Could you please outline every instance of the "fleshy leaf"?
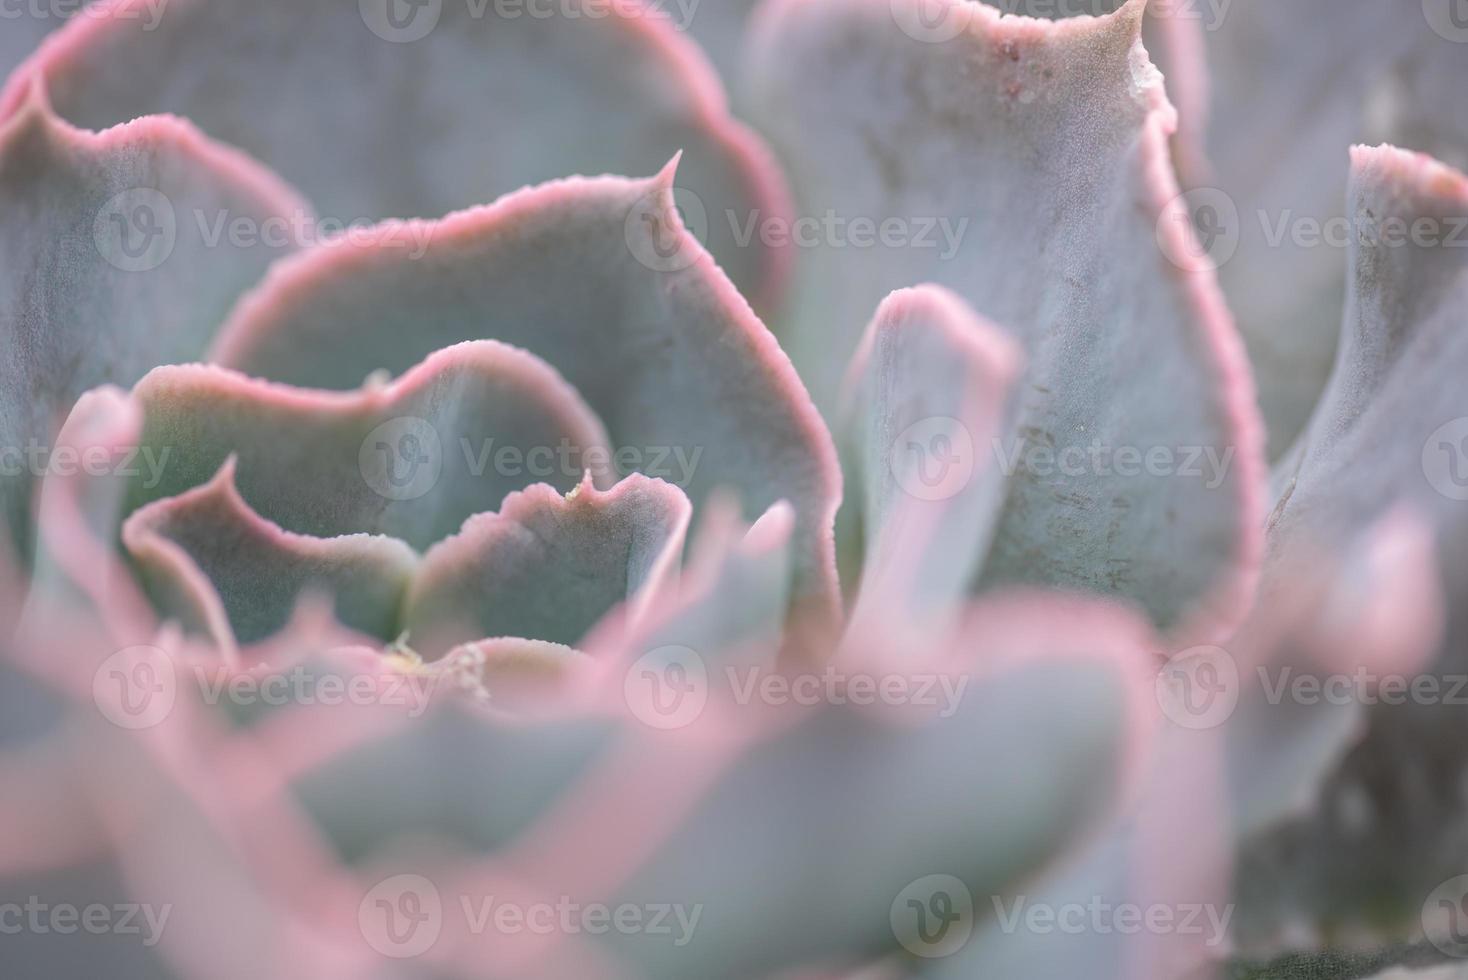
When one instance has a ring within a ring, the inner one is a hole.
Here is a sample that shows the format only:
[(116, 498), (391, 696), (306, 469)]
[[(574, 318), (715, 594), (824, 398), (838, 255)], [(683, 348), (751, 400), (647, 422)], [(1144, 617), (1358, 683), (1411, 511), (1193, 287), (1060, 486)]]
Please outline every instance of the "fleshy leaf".
[(138, 119), (100, 134), (79, 130), (55, 118), (39, 86), (24, 88), (24, 99), (0, 127), (0, 258), (6, 280), (0, 294), (0, 338), (7, 353), (0, 368), (0, 444), (26, 456), (4, 467), (0, 480), (0, 507), (12, 539), (28, 552), (31, 485), (47, 469), (54, 433), (83, 392), (108, 382), (128, 386), (157, 364), (200, 358), (236, 298), (259, 279), (269, 263), (294, 248), (216, 232), (218, 215), (259, 229), (266, 221), (287, 221), (311, 213), (294, 193), (243, 155), (209, 142), (187, 123), (166, 116)]
[[(677, 647), (694, 651), (710, 662), (755, 661), (772, 666), (780, 651), (789, 599), (794, 510), (785, 502), (775, 504), (749, 528), (738, 519), (737, 506), (730, 500), (717, 500), (705, 510), (691, 550), (691, 560), (680, 581), (676, 595), (668, 591), (657, 604), (650, 604), (640, 622), (609, 622), (588, 641), (588, 649), (599, 657), (624, 657), (629, 649), (642, 653), (662, 648)], [(801, 624), (789, 624), (793, 632)]]
[(759, 5), (759, 0), (720, 0), (720, 2), (696, 5), (691, 12), (687, 29), (726, 80), (736, 78), (752, 14)]
[[(685, 951), (638, 937), (610, 937), (636, 959), (639, 976), (764, 977), (791, 963), (844, 963), (858, 955), (941, 955), (961, 946), (973, 921), (987, 916), (994, 897), (1022, 893), (1050, 856), (1087, 837), (1122, 799), (1144, 743), (1146, 629), (1130, 617), (1056, 597), (1054, 605), (1003, 601), (985, 606), (922, 667), (957, 695), (927, 718), (916, 702), (866, 710), (849, 705), (823, 706), (783, 738), (752, 747), (618, 895), (635, 902), (660, 894), (678, 894), (706, 908), (698, 929)], [(853, 677), (867, 670), (885, 680), (911, 679), (905, 656), (846, 665)], [(919, 915), (940, 910), (940, 891), (960, 917), (951, 937)], [(793, 907), (803, 909), (798, 931), (778, 927)], [(783, 881), (781, 902), (769, 902), (768, 881)]]
[(411, 548), (396, 539), (360, 535), (323, 539), (288, 533), (252, 512), (235, 489), (235, 463), (232, 456), (212, 482), (176, 497), (158, 501), (133, 513), (123, 528), (124, 544), (152, 587), (156, 602), (179, 613), (188, 625), (206, 628), (222, 646), (255, 642), (275, 633), (288, 622), (303, 592), (322, 593), (334, 598), (336, 620), (348, 627), (385, 640), (395, 638), (401, 601), (418, 558)]
[[(1460, 167), (1468, 164), (1468, 113), (1458, 95), (1468, 82), (1468, 61), (1462, 54), (1468, 34), (1453, 0), (1424, 0), (1405, 9), (1389, 4), (1340, 4), (1326, 0), (1285, 3), (1244, 3), (1209, 9), (1201, 32), (1209, 78), (1206, 128), (1195, 116), (1188, 141), (1205, 151), (1205, 161), (1184, 174), (1195, 216), (1207, 223), (1217, 244), (1221, 281), (1251, 351), (1274, 454), (1285, 451), (1304, 426), (1331, 373), (1341, 311), (1346, 254), (1358, 228), (1341, 206), (1346, 190), (1341, 167), (1343, 150), (1353, 143), (1382, 141), (1412, 146)], [(1167, 44), (1190, 43), (1186, 35), (1176, 35)]]
[[(438, 710), (402, 737), (374, 744), (307, 774), (299, 787), (311, 812), (354, 867), (419, 873), (449, 893), (500, 895), (520, 884), (578, 900), (637, 905), (671, 895), (702, 914), (687, 943), (611, 931), (590, 939), (633, 975), (648, 977), (763, 977), (789, 964), (904, 954), (900, 940), (925, 950), (914, 910), (939, 885), (961, 884), (982, 916), (992, 895), (1013, 895), (1053, 856), (1094, 829), (1120, 800), (1140, 751), (1148, 692), (1144, 656), (1146, 630), (1130, 616), (1060, 600), (1060, 605), (993, 605), (914, 677), (907, 662), (868, 663), (874, 674), (917, 684), (928, 675), (950, 684), (941, 717), (916, 705), (832, 703), (786, 711), (719, 698), (680, 731), (648, 731), (643, 725), (560, 719), (511, 725), (454, 710)], [(448, 973), (475, 962), (496, 962), (503, 935), (455, 929), (431, 954)], [(404, 860), (391, 847), (405, 832), (458, 842), (475, 852), (454, 851), (444, 866)], [(535, 975), (578, 976), (559, 959), (565, 945), (539, 948)], [(770, 876), (794, 865), (804, 872), (787, 880), (787, 899), (770, 901)], [(611, 695), (625, 718), (621, 672), (613, 671)], [(801, 929), (776, 928), (796, 906), (802, 909)], [(401, 778), (386, 790), (381, 775), (389, 770)]]
[(598, 621), (620, 603), (646, 604), (676, 574), (691, 510), (687, 498), (673, 485), (633, 474), (606, 493), (596, 490), (589, 479), (565, 496), (549, 486), (537, 485), (507, 497), (497, 512), (470, 517), (458, 535), (442, 541), (426, 553), (405, 602), (404, 625), (415, 647), (430, 657), (444, 649), (483, 637), (517, 637), (575, 646)]
[(55, 465), (48, 468), (36, 491), (36, 540), (26, 604), (16, 632), (23, 646), (50, 651), (58, 623), (81, 629), (105, 627), (110, 634), (135, 642), (152, 637), (157, 625), (116, 547), (125, 514), (125, 501), (132, 481), (154, 482), (167, 467), (173, 448), (142, 446), (139, 436), (144, 422), (140, 406), (115, 386), (104, 386), (82, 394), (55, 437)]
[(61, 5), (47, 5), (35, 4), (25, 8), (8, 8), (4, 29), (0, 34), (0, 77), (6, 76), (28, 56), (32, 53), (46, 36), (64, 23), (69, 12)]
[(432, 225), (426, 252), (416, 261), (385, 244), (403, 233), (391, 222), (378, 228), (372, 241), (342, 241), (280, 265), (234, 313), (215, 350), (219, 362), (275, 380), (328, 388), (347, 388), (377, 369), (401, 370), (440, 346), (490, 336), (523, 347), (557, 367), (607, 425), (621, 473), (635, 471), (676, 482), (697, 505), (719, 486), (736, 490), (746, 514), (758, 514), (783, 498), (797, 510), (794, 601), (831, 615), (836, 595), (831, 527), (841, 487), (830, 437), (781, 348), (678, 219), (672, 200), (673, 165), (651, 179), (574, 179), (530, 189)]
[(1468, 303), (1468, 249), (1451, 245), (1444, 235), (1426, 232), (1418, 239), (1411, 228), (1445, 230), (1468, 218), (1468, 178), (1427, 157), (1386, 146), (1353, 148), (1349, 211), (1363, 232), (1351, 251), (1350, 284), (1336, 370), (1309, 427), (1277, 470), (1280, 498), (1270, 521), (1272, 555), (1279, 556), (1306, 536), (1306, 546), (1337, 541), (1405, 496), (1441, 524), (1461, 520), (1464, 512), (1455, 498), (1464, 482), (1461, 458), (1463, 448), (1443, 426), (1468, 413), (1468, 398), (1454, 380), (1468, 353), (1461, 322)]
[(1007, 431), (1007, 412), (1013, 385), (1022, 368), (1022, 357), (1005, 335), (977, 317), (958, 295), (940, 287), (927, 286), (896, 292), (883, 301), (852, 363), (847, 398), (863, 492), (861, 521), (868, 539), (861, 597), (855, 617), (859, 624), (865, 608), (886, 616), (902, 608), (902, 614), (929, 617), (955, 605), (973, 583), (984, 560), (1003, 499), (1005, 483), (998, 464), (980, 447), (995, 446)]
[[(518, 724), (457, 703), (436, 704), (415, 726), (339, 754), (303, 775), (295, 787), (295, 793), (347, 863), (366, 863), (405, 834), (431, 834), (456, 840), (475, 851), (501, 849), (527, 830), (578, 777), (588, 772), (615, 741), (616, 725), (600, 718)], [(383, 772), (395, 774), (391, 790), (384, 793)]]
[(580, 651), (563, 645), (541, 641), (504, 637), (467, 644), (450, 651), (443, 660), (452, 662), (457, 658), (470, 657), (477, 664), (484, 689), (490, 704), (498, 709), (519, 710), (556, 703), (579, 672), (589, 669), (590, 658)]
[[(708, 217), (699, 229), (741, 290), (763, 301), (773, 295), (781, 272), (780, 257), (757, 238), (741, 247), (731, 215), (783, 215), (787, 206), (780, 177), (758, 137), (729, 117), (719, 80), (698, 49), (650, 4), (569, 0), (540, 9), (433, 1), (402, 6), (395, 0), (257, 0), (245, 6), (231, 0), (170, 0), (156, 22), (144, 16), (155, 0), (102, 0), (97, 10), (62, 29), (19, 73), (39, 72), (51, 86), (60, 114), (78, 124), (101, 128), (147, 112), (171, 111), (195, 121), (206, 133), (256, 154), (304, 190), (323, 215), (342, 223), (440, 215), (488, 201), (515, 188), (572, 174), (650, 173), (680, 149), (688, 155), (682, 184)], [(14, 88), (3, 98), (6, 113), (18, 102)]]
[(1284, 909), (1292, 884), (1269, 871), (1288, 850), (1257, 850), (1231, 895), (1235, 859), (1245, 845), (1290, 820), (1337, 804), (1324, 794), (1330, 773), (1362, 732), (1365, 712), (1360, 704), (1341, 703), (1332, 696), (1295, 700), (1291, 684), (1303, 677), (1331, 690), (1328, 677), (1354, 677), (1357, 668), (1379, 675), (1414, 670), (1433, 640), (1412, 622), (1431, 623), (1437, 612), (1432, 588), (1423, 588), (1424, 541), (1413, 522), (1396, 517), (1374, 529), (1354, 552), (1315, 562), (1299, 580), (1279, 584), (1272, 597), (1225, 646), (1178, 649), (1155, 673), (1155, 698), (1165, 717), (1145, 766), (1139, 792), (1085, 851), (1070, 853), (1027, 899), (1030, 908), (1187, 908), (1195, 923), (1189, 929), (1132, 932), (1112, 928), (1043, 932), (1005, 927), (1002, 919), (985, 924), (965, 950), (936, 971), (943, 979), (979, 976), (1087, 977), (1096, 980), (1132, 980), (1139, 977), (1209, 977), (1226, 955), (1240, 949), (1240, 932), (1292, 931), (1297, 924)]
[[(820, 404), (831, 399), (841, 365), (833, 354), (853, 351), (862, 325), (887, 291), (924, 280), (947, 286), (1020, 342), (1029, 365), (1018, 397), (1018, 438), (1003, 447), (1001, 466), (1016, 466), (983, 579), (985, 586), (1017, 582), (1089, 590), (1138, 602), (1162, 625), (1211, 632), (1237, 621), (1246, 603), (1260, 544), (1262, 447), (1246, 360), (1177, 196), (1166, 142), (1176, 119), (1139, 41), (1143, 3), (1133, 0), (1108, 16), (1057, 21), (1011, 18), (973, 2), (835, 0), (819, 4), (774, 0), (758, 18), (749, 75), (754, 112), (792, 169), (799, 211), (845, 220), (853, 237), (860, 218), (886, 229), (870, 248), (841, 247), (844, 239), (802, 251), (787, 346)], [(923, 25), (960, 28), (941, 41)]]
[(1448, 615), (1444, 638), (1426, 675), (1439, 689), (1435, 696), (1371, 706), (1368, 735), (1330, 778), (1326, 805), (1315, 818), (1281, 830), (1279, 848), (1261, 865), (1288, 882), (1304, 915), (1323, 919), (1322, 926), (1357, 925), (1368, 901), (1371, 915), (1387, 921), (1414, 918), (1423, 899), (1442, 878), (1442, 869), (1468, 861), (1461, 834), (1463, 766), (1463, 715), (1450, 693), (1463, 670), (1468, 631), (1468, 522), (1465, 518), (1468, 401), (1460, 381), (1468, 365), (1468, 336), (1461, 327), (1468, 304), (1468, 249), (1448, 245), (1445, 229), (1468, 225), (1468, 179), (1431, 159), (1389, 147), (1354, 149), (1348, 213), (1362, 233), (1352, 248), (1346, 312), (1335, 373), (1307, 430), (1279, 469), (1265, 584), (1286, 581), (1334, 542), (1350, 540), (1354, 529), (1373, 523), (1399, 502), (1418, 514), (1437, 546), (1436, 572)]
[[(145, 411), (144, 446), (173, 447), (173, 459), (153, 486), (133, 480), (132, 506), (176, 495), (209, 481), (232, 453), (239, 457), (236, 479), (242, 497), (259, 515), (289, 531), (321, 537), (373, 532), (398, 537), (421, 551), (454, 531), (470, 516), (493, 508), (509, 493), (545, 479), (562, 490), (576, 486), (589, 465), (605, 480), (606, 438), (598, 419), (560, 375), (530, 353), (500, 343), (480, 340), (437, 351), (389, 385), (373, 379), (361, 390), (338, 392), (296, 389), (209, 366), (164, 367), (151, 372), (133, 392)], [(352, 338), (340, 355), (363, 342)]]

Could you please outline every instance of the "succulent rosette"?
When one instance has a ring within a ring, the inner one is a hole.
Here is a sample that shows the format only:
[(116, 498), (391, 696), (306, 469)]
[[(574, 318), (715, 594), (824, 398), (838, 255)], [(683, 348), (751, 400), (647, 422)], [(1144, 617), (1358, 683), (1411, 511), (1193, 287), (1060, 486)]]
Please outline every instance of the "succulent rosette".
[(0, 960), (5, 976), (226, 977), (1448, 977), (1468, 958), (1464, 651), (1468, 586), (1468, 340), (1468, 132), (1468, 22), (1450, 0), (1390, 8), (1136, 1), (1082, 5), (931, 0), (468, 0), (101, 0), (9, 10), (0, 35), (0, 438), (1, 771)]

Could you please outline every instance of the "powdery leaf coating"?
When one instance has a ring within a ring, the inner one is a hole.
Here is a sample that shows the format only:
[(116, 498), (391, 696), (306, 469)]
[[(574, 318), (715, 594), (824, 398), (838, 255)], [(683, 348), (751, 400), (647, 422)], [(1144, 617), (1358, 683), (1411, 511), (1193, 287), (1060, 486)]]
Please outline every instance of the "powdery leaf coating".
[[(1135, 0), (1108, 16), (1051, 22), (1005, 17), (981, 4), (944, 0), (936, 14), (966, 18), (962, 32), (941, 43), (925, 43), (904, 32), (929, 14), (917, 0), (841, 0), (819, 4), (777, 0), (760, 12), (750, 73), (755, 111), (790, 164), (801, 212), (896, 221), (913, 235), (907, 246), (805, 249), (787, 345), (820, 403), (835, 382), (832, 352), (854, 349), (860, 326), (887, 290), (926, 279), (950, 288), (1019, 341), (1029, 361), (1018, 404), (1019, 463), (985, 573), (986, 584), (1032, 583), (1090, 590), (1135, 601), (1168, 628), (1194, 618), (1206, 632), (1238, 620), (1260, 546), (1262, 447), (1246, 360), (1179, 203), (1166, 143), (1176, 117), (1139, 42), (1143, 4)], [(925, 215), (967, 222), (951, 249), (919, 247)], [(1095, 445), (1115, 455), (1112, 466), (1090, 462)], [(1031, 466), (1031, 448), (1058, 462)], [(1171, 463), (1145, 463), (1149, 453), (1165, 454)], [(1059, 472), (1061, 452), (1075, 476)]]
[[(1238, 905), (1236, 935), (1240, 949), (1264, 956), (1331, 945), (1317, 931), (1352, 920), (1368, 902), (1379, 921), (1350, 925), (1364, 931), (1383, 925), (1391, 937), (1397, 922), (1415, 917), (1440, 868), (1396, 867), (1391, 876), (1421, 874), (1417, 907), (1392, 907), (1414, 893), (1401, 894), (1397, 882), (1381, 890), (1374, 854), (1357, 858), (1355, 848), (1385, 848), (1377, 834), (1393, 834), (1390, 818), (1377, 828), (1370, 783), (1401, 764), (1376, 772), (1374, 764), (1361, 765), (1360, 756), (1373, 754), (1371, 739), (1382, 737), (1380, 704), (1409, 702), (1409, 681), (1433, 674), (1447, 613), (1431, 527), (1412, 509), (1400, 506), (1369, 527), (1337, 561), (1313, 563), (1315, 568), (1338, 568), (1333, 582), (1311, 582), (1308, 571), (1277, 587), (1282, 600), (1291, 588), (1302, 597), (1276, 603), (1262, 625), (1237, 639), (1242, 648), (1259, 647), (1262, 632), (1274, 654), (1260, 663), (1262, 684), (1245, 675), (1241, 702), (1228, 727), (1229, 773), (1240, 860), (1236, 883)], [(1452, 838), (1435, 827), (1427, 832), (1436, 848)], [(1387, 802), (1388, 810), (1413, 801), (1412, 793), (1403, 793)], [(1349, 697), (1342, 699), (1341, 677), (1350, 679)], [(1324, 827), (1330, 850), (1326, 855), (1318, 838)], [(1341, 853), (1351, 854), (1350, 864), (1338, 863)], [(1309, 866), (1325, 858), (1325, 868)]]
[(0, 474), (0, 517), (15, 542), (28, 549), (31, 487), (50, 461), (44, 451), (82, 392), (107, 383), (130, 385), (157, 364), (199, 359), (236, 298), (259, 279), (269, 263), (292, 249), (215, 236), (216, 215), (224, 214), (259, 225), (269, 220), (288, 220), (311, 213), (298, 196), (243, 155), (208, 141), (188, 123), (169, 117), (142, 118), (99, 134), (75, 128), (55, 117), (40, 86), (30, 87), (0, 129), (0, 263), (0, 310), (0, 445), (40, 453)]
[[(758, 8), (760, 0), (721, 0), (712, 4), (699, 1), (694, 7), (687, 26), (688, 32), (706, 53), (725, 80), (737, 78), (752, 13)], [(672, 0), (671, 8), (678, 7), (677, 0)], [(671, 9), (665, 0), (664, 9)]]
[[(1283, 453), (1303, 428), (1331, 373), (1345, 286), (1343, 257), (1358, 229), (1340, 226), (1345, 188), (1341, 156), (1351, 143), (1389, 142), (1427, 152), (1456, 167), (1468, 166), (1468, 111), (1459, 95), (1468, 82), (1468, 61), (1463, 56), (1468, 34), (1451, 0), (1427, 0), (1407, 5), (1334, 3), (1329, 0), (1304, 0), (1291, 3), (1246, 3), (1200, 7), (1196, 43), (1202, 50), (1183, 87), (1206, 111), (1185, 115), (1184, 184), (1223, 190), (1237, 213), (1215, 212), (1213, 225), (1238, 248), (1220, 270), (1221, 281), (1251, 353), (1274, 454)], [(1164, 59), (1175, 60), (1194, 39), (1182, 33), (1164, 39)], [(1168, 73), (1169, 92), (1177, 94), (1173, 72)]]
[(396, 639), (400, 605), (418, 556), (401, 540), (364, 534), (324, 539), (292, 534), (257, 516), (241, 498), (235, 486), (235, 462), (232, 456), (211, 483), (136, 510), (123, 526), (123, 543), (150, 585), (155, 601), (193, 627), (205, 629), (224, 647), (263, 640), (287, 625), (303, 593), (324, 594), (333, 600), (336, 619), (345, 626), (384, 640)]
[(851, 365), (845, 399), (856, 452), (852, 465), (862, 476), (861, 519), (867, 542), (860, 603), (853, 616), (859, 623), (864, 615), (933, 617), (957, 605), (975, 582), (993, 536), (1005, 493), (1004, 474), (988, 449), (1009, 434), (1009, 405), (1024, 360), (1015, 346), (1000, 330), (978, 318), (959, 296), (940, 287), (926, 286), (894, 292), (882, 302)]
[[(1337, 540), (1405, 496), (1441, 524), (1460, 521), (1464, 510), (1447, 493), (1461, 484), (1460, 446), (1431, 444), (1429, 436), (1465, 410), (1456, 370), (1468, 356), (1468, 340), (1460, 324), (1468, 302), (1468, 249), (1453, 247), (1435, 236), (1415, 237), (1412, 225), (1443, 227), (1468, 216), (1468, 178), (1425, 156), (1386, 146), (1373, 148), (1353, 147), (1349, 212), (1363, 229), (1363, 239), (1351, 249), (1347, 304), (1336, 369), (1307, 430), (1279, 467), (1276, 483), (1281, 494), (1270, 523), (1272, 555), (1277, 557), (1308, 535), (1315, 545)], [(1452, 444), (1451, 432), (1438, 437)]]
[[(50, 83), (60, 114), (81, 125), (104, 127), (146, 112), (173, 111), (193, 120), (207, 133), (258, 156), (303, 189), (324, 215), (341, 222), (436, 216), (485, 202), (519, 187), (572, 174), (651, 173), (680, 149), (688, 155), (682, 183), (707, 208), (709, 245), (746, 295), (769, 301), (778, 289), (782, 259), (758, 241), (740, 248), (726, 214), (784, 214), (787, 205), (780, 176), (759, 138), (728, 115), (719, 80), (696, 47), (652, 7), (637, 0), (567, 0), (546, 6), (433, 2), (404, 7), (391, 0), (255, 0), (171, 0), (152, 26), (142, 14), (158, 0), (100, 0), (99, 9), (57, 33), (19, 73), (38, 72)], [(0, 112), (12, 111), (17, 101), (14, 87), (0, 102)]]
[(557, 368), (605, 423), (617, 455), (648, 475), (675, 479), (697, 506), (717, 487), (736, 491), (746, 514), (758, 514), (785, 498), (797, 514), (793, 603), (831, 618), (837, 607), (831, 523), (840, 497), (840, 478), (830, 437), (785, 354), (722, 273), (677, 219), (672, 200), (674, 163), (653, 179), (572, 179), (533, 188), (432, 224), (426, 251), (416, 260), (384, 244), (417, 226), (386, 223), (372, 240), (340, 241), (278, 266), (232, 315), (214, 351), (219, 362), (277, 381), (336, 389), (352, 386), (374, 369), (400, 370), (441, 346), (487, 336), (523, 347)]
[[(1322, 683), (1362, 668), (1378, 676), (1418, 669), (1433, 646), (1433, 624), (1442, 613), (1434, 590), (1421, 581), (1431, 559), (1430, 544), (1407, 514), (1399, 513), (1369, 529), (1358, 547), (1315, 563), (1299, 579), (1280, 584), (1270, 606), (1258, 609), (1241, 631), (1217, 647), (1177, 649), (1166, 663), (1154, 662), (1154, 695), (1165, 716), (1143, 764), (1139, 790), (1086, 849), (1072, 852), (1027, 898), (1027, 907), (1006, 902), (1004, 916), (1023, 915), (1027, 908), (1103, 907), (1174, 908), (1196, 917), (1191, 929), (1130, 932), (1114, 929), (1038, 932), (993, 920), (935, 974), (945, 980), (979, 976), (1093, 977), (1098, 980), (1219, 975), (1221, 960), (1264, 932), (1299, 935), (1293, 912), (1276, 907), (1293, 883), (1268, 871), (1284, 854), (1256, 849), (1229, 891), (1239, 852), (1281, 824), (1332, 805), (1325, 791), (1332, 771), (1363, 733), (1365, 712), (1361, 704), (1295, 700), (1288, 686), (1302, 676)], [(1215, 676), (1189, 658), (1206, 654)], [(1214, 698), (1199, 697), (1198, 685), (1212, 685)]]
[(30, 5), (29, 9), (25, 9), (17, 14), (14, 8), (8, 9), (4, 27), (0, 32), (0, 76), (6, 76), (37, 48), (38, 44), (50, 33), (62, 25), (66, 21), (67, 12), (61, 9), (52, 10), (45, 5)]
[(740, 521), (736, 503), (727, 499), (715, 499), (704, 510), (698, 533), (694, 536), (689, 563), (675, 590), (665, 590), (635, 621), (608, 620), (587, 639), (587, 649), (601, 659), (632, 657), (661, 648), (675, 647), (694, 651), (711, 662), (757, 662), (772, 666), (781, 649), (791, 585), (791, 541), (795, 518), (793, 510), (785, 501), (774, 505), (750, 527)]
[(415, 646), (430, 657), (453, 646), (486, 637), (521, 637), (574, 646), (609, 612), (623, 602), (648, 603), (677, 573), (691, 508), (683, 493), (670, 484), (633, 474), (605, 493), (587, 481), (565, 496), (549, 486), (537, 485), (507, 497), (497, 512), (470, 517), (458, 534), (439, 543), (426, 553), (404, 604), (404, 625)]
[[(143, 445), (173, 448), (173, 459), (155, 486), (132, 481), (131, 506), (172, 496), (209, 481), (230, 455), (238, 455), (236, 478), (242, 496), (258, 514), (290, 531), (322, 537), (361, 533), (388, 534), (422, 550), (457, 530), (467, 517), (496, 507), (507, 494), (545, 478), (562, 490), (578, 485), (587, 459), (608, 459), (605, 433), (596, 417), (559, 374), (531, 354), (498, 342), (477, 340), (437, 351), (390, 384), (374, 381), (349, 393), (297, 389), (210, 366), (160, 367), (138, 383), (133, 396), (144, 408)], [(532, 452), (549, 449), (550, 472), (532, 470)], [(510, 458), (498, 455), (508, 447), (518, 454)]]
[(1365, 893), (1384, 914), (1411, 917), (1448, 867), (1462, 862), (1461, 807), (1463, 716), (1450, 695), (1454, 676), (1463, 672), (1468, 626), (1468, 523), (1464, 509), (1464, 439), (1468, 434), (1461, 380), (1468, 360), (1468, 337), (1461, 328), (1468, 305), (1468, 252), (1432, 235), (1413, 239), (1410, 228), (1444, 228), (1468, 219), (1468, 178), (1427, 157), (1386, 146), (1353, 148), (1349, 213), (1368, 234), (1352, 246), (1347, 303), (1335, 372), (1308, 428), (1279, 468), (1264, 587), (1290, 579), (1303, 564), (1399, 503), (1410, 507), (1435, 541), (1438, 558), (1431, 569), (1446, 600), (1447, 624), (1429, 673), (1438, 678), (1438, 696), (1372, 708), (1369, 735), (1332, 777), (1320, 816), (1281, 832), (1282, 846), (1263, 866), (1291, 878), (1294, 895), (1328, 925), (1351, 924)]
[[(780, 739), (753, 745), (618, 894), (633, 903), (660, 894), (680, 894), (706, 908), (693, 942), (684, 951), (640, 936), (608, 937), (645, 977), (743, 977), (769, 975), (785, 964), (849, 963), (856, 956), (902, 955), (892, 907), (908, 886), (924, 902), (923, 877), (940, 872), (958, 878), (973, 897), (975, 918), (988, 914), (990, 897), (1022, 891), (1054, 853), (1063, 852), (1105, 823), (1124, 794), (1146, 742), (1145, 626), (1128, 615), (1055, 596), (1052, 604), (1013, 598), (984, 605), (964, 629), (937, 642), (921, 670), (965, 686), (948, 711), (932, 714), (912, 705), (823, 706)], [(868, 669), (876, 676), (906, 677), (913, 664), (905, 657), (844, 664), (852, 675)], [(791, 908), (802, 908), (800, 929), (781, 928)], [(781, 879), (782, 901), (770, 902), (768, 882)]]

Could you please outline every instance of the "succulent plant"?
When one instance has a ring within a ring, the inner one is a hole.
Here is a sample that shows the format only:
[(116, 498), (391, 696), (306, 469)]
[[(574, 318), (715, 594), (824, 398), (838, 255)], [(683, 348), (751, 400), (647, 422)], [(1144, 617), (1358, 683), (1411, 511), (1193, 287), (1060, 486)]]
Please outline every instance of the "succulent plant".
[(1468, 759), (1463, 756), (1468, 580), (1468, 334), (1468, 116), (1468, 19), (1456, 0), (1401, 7), (1156, 1), (699, 0), (101, 0), (0, 10), (0, 337), (0, 607), (0, 813), (0, 962), (5, 976), (222, 977), (1429, 977), (1456, 975), (1468, 953)]

